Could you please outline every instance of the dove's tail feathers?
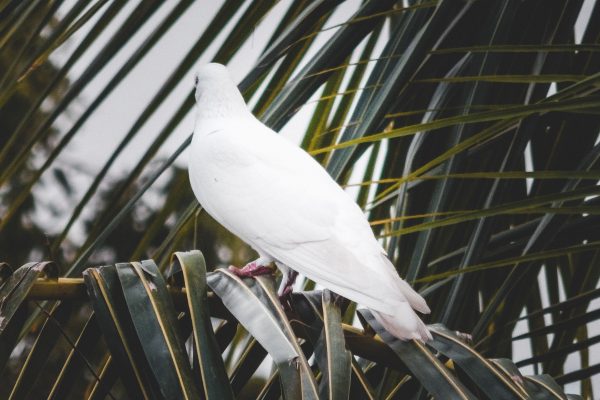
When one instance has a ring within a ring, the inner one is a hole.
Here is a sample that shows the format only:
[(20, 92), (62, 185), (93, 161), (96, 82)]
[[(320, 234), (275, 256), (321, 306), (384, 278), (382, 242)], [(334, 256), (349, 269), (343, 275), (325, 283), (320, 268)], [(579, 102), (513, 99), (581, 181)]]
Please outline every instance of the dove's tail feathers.
[(378, 322), (382, 324), (387, 331), (399, 339), (404, 341), (414, 339), (424, 342), (432, 340), (432, 336), (428, 328), (416, 314), (409, 304), (405, 302), (401, 302), (398, 306), (395, 314), (391, 315), (371, 310), (371, 311)]
[(382, 257), (388, 268), (393, 270), (396, 278), (395, 280), (399, 290), (406, 298), (409, 304), (416, 310), (424, 314), (429, 314), (430, 310), (424, 298), (417, 292), (405, 281), (398, 276), (397, 275), (395, 268), (391, 261), (389, 260), (385, 254), (382, 254)]

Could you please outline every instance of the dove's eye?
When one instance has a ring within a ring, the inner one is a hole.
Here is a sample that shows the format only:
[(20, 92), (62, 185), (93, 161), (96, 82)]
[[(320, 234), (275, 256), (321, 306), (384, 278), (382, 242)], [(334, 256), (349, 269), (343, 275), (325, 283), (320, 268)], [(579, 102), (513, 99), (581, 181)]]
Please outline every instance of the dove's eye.
[(198, 80), (199, 82), (198, 77), (199, 76), (195, 76), (194, 81), (195, 82), (194, 85), (197, 86), (198, 84)]

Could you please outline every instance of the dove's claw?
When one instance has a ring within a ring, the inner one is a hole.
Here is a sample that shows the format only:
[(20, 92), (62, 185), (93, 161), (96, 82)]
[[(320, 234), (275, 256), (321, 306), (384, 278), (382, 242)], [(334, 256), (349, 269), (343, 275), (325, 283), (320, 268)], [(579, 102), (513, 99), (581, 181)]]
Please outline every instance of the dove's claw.
[(237, 276), (243, 278), (259, 276), (264, 275), (273, 275), (273, 270), (267, 266), (259, 265), (255, 262), (251, 262), (240, 269), (234, 266), (229, 266), (228, 270)]
[(278, 293), (278, 297), (285, 311), (290, 311), (292, 310), (291, 301), (292, 297), (291, 295), (293, 292), (293, 288), (290, 284), (290, 286), (286, 286), (283, 290)]
[(297, 272), (291, 269), (287, 268), (287, 269), (283, 271), (283, 279), (280, 287), (278, 291), (278, 294), (281, 299), (286, 297), (293, 292), (293, 286), (295, 282), (296, 278), (298, 274)]
[(291, 295), (293, 292), (293, 286), (298, 273), (295, 271), (288, 268), (283, 271), (283, 280), (280, 287), (278, 291), (278, 297), (285, 311), (289, 311), (292, 309), (291, 304)]
[(278, 291), (278, 297), (281, 303), (285, 307), (289, 300), (293, 292), (293, 288), (290, 284), (290, 286), (287, 286), (281, 290)]
[(281, 294), (281, 297), (285, 297), (289, 295), (293, 292), (293, 287), (294, 286), (290, 285), (284, 288)]

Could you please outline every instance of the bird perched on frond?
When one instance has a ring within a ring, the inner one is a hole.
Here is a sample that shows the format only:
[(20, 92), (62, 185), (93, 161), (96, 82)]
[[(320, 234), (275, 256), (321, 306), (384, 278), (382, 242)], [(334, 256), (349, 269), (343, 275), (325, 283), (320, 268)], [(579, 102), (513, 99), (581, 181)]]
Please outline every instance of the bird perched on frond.
[(251, 276), (270, 272), (269, 265), (274, 262), (284, 273), (284, 291), (289, 290), (295, 271), (338, 294), (369, 308), (377, 319), (391, 333), (402, 340), (415, 339), (426, 341), (431, 339), (431, 334), (414, 310), (424, 313), (430, 312), (425, 300), (400, 277), (375, 237), (363, 212), (352, 199), (308, 153), (270, 129), (253, 116), (224, 65), (211, 63), (204, 66), (197, 72), (195, 94), (197, 105), (196, 123), (190, 151), (189, 170), (191, 185), (200, 204), (213, 218), (256, 250), (260, 257), (241, 269), (232, 269), (238, 276)]

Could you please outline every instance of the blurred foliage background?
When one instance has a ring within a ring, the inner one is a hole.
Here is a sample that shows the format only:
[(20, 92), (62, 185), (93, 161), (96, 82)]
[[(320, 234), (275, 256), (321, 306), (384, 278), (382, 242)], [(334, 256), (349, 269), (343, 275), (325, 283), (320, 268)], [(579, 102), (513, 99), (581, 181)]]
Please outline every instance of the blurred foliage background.
[[(392, 1), (185, 1), (2, 1), (0, 7), (0, 256), (5, 272), (31, 261), (52, 260), (57, 267), (56, 276), (81, 277), (84, 268), (150, 258), (165, 272), (173, 251), (201, 248), (209, 269), (230, 264), (242, 265), (253, 257), (252, 250), (213, 221), (194, 201), (185, 171), (186, 148), (193, 125), (192, 75), (195, 66), (211, 61), (228, 64), (256, 116), (312, 153), (357, 199), (402, 276), (422, 291), (433, 311), (428, 321), (473, 335), (473, 347), (487, 358), (510, 358), (527, 374), (548, 374), (570, 391), (591, 399), (600, 367), (599, 256), (598, 204), (600, 105), (600, 2), (592, 0)], [(12, 382), (27, 369), (25, 361), (48, 321), (59, 321), (55, 342), (48, 340), (44, 372), (27, 375), (31, 397), (45, 397), (73, 344), (64, 338), (78, 338), (90, 316), (91, 307), (83, 298), (57, 316), (57, 302), (31, 303), (13, 344), (1, 350), (2, 382)], [(398, 385), (404, 377), (380, 368), (367, 377), (381, 397), (423, 396), (418, 385)], [(253, 339), (240, 327), (224, 359), (229, 373)], [(97, 369), (107, 360), (98, 339), (88, 361)], [(244, 393), (251, 399), (264, 383), (265, 374), (257, 373)], [(69, 393), (82, 393), (97, 378), (88, 371)], [(343, 321), (358, 324), (351, 306)], [(14, 387), (1, 384), (0, 397), (5, 398)], [(171, 46), (180, 50), (176, 56), (165, 56)], [(311, 282), (299, 282), (298, 288), (313, 289)]]

